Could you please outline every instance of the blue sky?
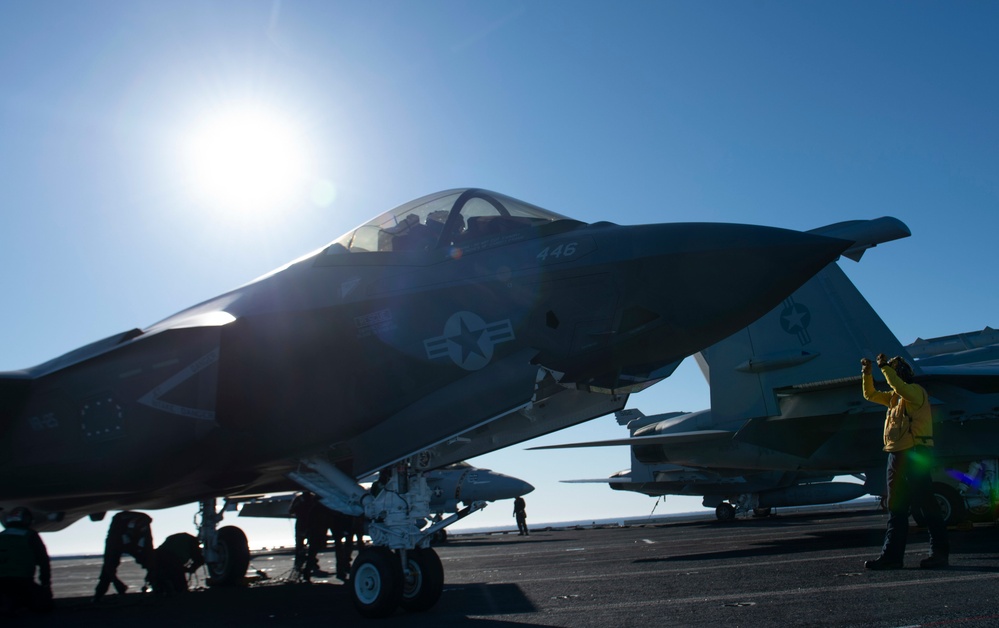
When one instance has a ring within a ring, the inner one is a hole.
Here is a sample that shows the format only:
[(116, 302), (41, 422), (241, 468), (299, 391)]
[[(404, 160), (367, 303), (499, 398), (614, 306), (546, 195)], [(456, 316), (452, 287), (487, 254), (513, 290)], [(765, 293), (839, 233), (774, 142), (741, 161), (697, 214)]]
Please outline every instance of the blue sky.
[[(332, 240), (384, 210), (433, 191), (470, 185), (493, 189), (582, 220), (637, 224), (672, 221), (726, 221), (807, 229), (842, 220), (893, 215), (908, 223), (914, 235), (842, 266), (903, 342), (997, 325), (999, 259), (994, 249), (999, 216), (999, 4), (982, 2), (494, 2), (114, 1), (6, 0), (0, 11), (0, 371), (29, 367), (94, 340), (155, 321), (254, 278)], [(299, 151), (290, 185), (267, 206), (249, 209), (221, 201), (192, 178), (187, 145), (210, 124), (249, 107), (264, 110), (293, 130)], [(558, 479), (603, 477), (628, 465), (628, 451), (525, 452), (518, 446), (472, 461), (536, 484), (527, 504), (533, 522), (648, 514), (655, 500), (595, 486), (559, 485)], [(628, 405), (650, 413), (707, 408), (709, 390), (687, 362), (674, 377), (634, 397)], [(82, 522), (46, 539), (53, 553), (101, 549), (106, 525)], [(546, 443), (618, 437), (625, 432), (609, 416), (541, 440)], [(191, 508), (153, 514), (157, 537), (190, 528)], [(291, 525), (246, 525), (253, 545), (291, 540)], [(513, 524), (507, 504), (498, 504), (468, 520), (469, 525)], [(699, 500), (670, 498), (657, 511), (699, 509)]]

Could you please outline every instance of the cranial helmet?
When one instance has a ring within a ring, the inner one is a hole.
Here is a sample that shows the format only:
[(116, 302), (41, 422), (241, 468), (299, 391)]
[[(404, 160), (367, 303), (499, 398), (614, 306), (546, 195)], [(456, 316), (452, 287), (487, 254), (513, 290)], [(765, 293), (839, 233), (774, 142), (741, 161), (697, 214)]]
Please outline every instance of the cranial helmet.
[(905, 359), (900, 356), (896, 356), (889, 361), (889, 365), (892, 366), (900, 378), (907, 383), (912, 383), (914, 377), (914, 373), (912, 368)]
[(15, 507), (8, 512), (3, 518), (3, 523), (5, 527), (16, 527), (25, 528), (30, 527), (33, 521), (33, 517), (31, 511), (25, 507)]

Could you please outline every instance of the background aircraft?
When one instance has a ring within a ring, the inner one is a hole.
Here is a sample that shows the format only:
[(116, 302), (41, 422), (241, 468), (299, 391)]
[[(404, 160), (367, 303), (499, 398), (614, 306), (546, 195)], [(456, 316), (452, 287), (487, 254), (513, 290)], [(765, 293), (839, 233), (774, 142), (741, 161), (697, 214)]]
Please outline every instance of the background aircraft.
[[(474, 467), (465, 462), (459, 462), (425, 472), (425, 476), (430, 494), (429, 512), (434, 515), (432, 520), (441, 521), (446, 513), (456, 513), (477, 503), (484, 503), (513, 498), (527, 494), (535, 489), (532, 485), (522, 480), (486, 469)], [(239, 517), (263, 517), (288, 518), (292, 516), (289, 510), (294, 494), (287, 493), (282, 495), (263, 496), (245, 500), (229, 500), (230, 504), (240, 503)], [(446, 529), (440, 529), (435, 540), (439, 542), (446, 539)], [(374, 475), (360, 482), (374, 482)]]
[[(834, 475), (825, 471), (772, 470), (764, 469), (734, 469), (710, 466), (714, 456), (724, 456), (737, 430), (715, 424), (710, 410), (692, 413), (678, 412), (647, 416), (635, 408), (616, 413), (620, 424), (626, 425), (632, 434), (651, 425), (657, 434), (672, 436), (667, 444), (662, 445), (664, 450), (685, 446), (702, 451), (698, 466), (671, 463), (653, 453), (640, 462), (632, 453), (632, 467), (602, 479), (566, 480), (565, 483), (605, 483), (615, 490), (639, 492), (650, 496), (683, 495), (702, 497), (702, 506), (714, 509), (719, 520), (731, 520), (741, 513), (751, 512), (756, 516), (768, 516), (773, 508), (844, 502), (869, 493), (864, 475), (857, 474), (863, 483), (837, 481)], [(591, 446), (616, 444), (633, 446), (645, 437), (638, 436), (633, 439), (578, 444), (582, 446)], [(568, 446), (549, 446), (536, 449), (564, 448)]]
[[(0, 506), (27, 505), (40, 514), (41, 526), (56, 530), (87, 514), (98, 520), (108, 510), (167, 507), (199, 500), (201, 504), (199, 531), (214, 584), (240, 581), (248, 563), (247, 539), (239, 527), (218, 528), (217, 496), (309, 489), (336, 511), (367, 517), (373, 544), (354, 560), (352, 598), (362, 615), (384, 615), (401, 606), (415, 611), (433, 606), (442, 591), (443, 570), (428, 541), (447, 521), (422, 529), (431, 497), (424, 472), (624, 408), (628, 396), (668, 376), (681, 358), (717, 341), (761, 315), (841, 253), (858, 255), (882, 234), (886, 220), (841, 223), (807, 233), (745, 225), (701, 223), (621, 226), (606, 222), (586, 224), (499, 194), (473, 188), (434, 193), (391, 210), (318, 250), (241, 287), (183, 311), (145, 329), (135, 329), (101, 340), (39, 365), (0, 376)], [(385, 468), (392, 476), (378, 496), (370, 495), (355, 479)]]
[[(702, 495), (705, 507), (714, 507), (719, 519), (730, 519), (740, 512), (766, 513), (770, 507), (844, 502), (869, 493), (882, 495), (885, 484), (881, 432), (884, 412), (860, 397), (859, 357), (882, 353), (907, 356), (933, 399), (937, 464), (934, 489), (950, 524), (969, 515), (992, 516), (996, 505), (999, 444), (999, 367), (991, 360), (997, 339), (995, 330), (918, 341), (904, 348), (840, 269), (833, 263), (759, 321), (695, 356), (710, 384), (712, 408), (699, 412), (645, 416), (634, 410), (618, 412), (618, 422), (628, 425), (632, 438), (571, 446), (631, 445), (633, 467), (606, 480), (613, 488), (655, 495)], [(833, 481), (834, 476), (853, 473), (865, 483)]]

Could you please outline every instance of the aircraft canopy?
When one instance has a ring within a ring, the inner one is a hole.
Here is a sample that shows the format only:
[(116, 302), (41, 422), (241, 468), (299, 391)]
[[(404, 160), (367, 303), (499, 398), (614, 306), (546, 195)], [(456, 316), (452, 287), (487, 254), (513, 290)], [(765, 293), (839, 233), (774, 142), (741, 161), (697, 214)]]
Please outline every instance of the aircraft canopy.
[(339, 238), (327, 249), (326, 254), (364, 252), (423, 251), (462, 245), (466, 242), (488, 236), (493, 237), (509, 232), (569, 219), (561, 215), (504, 195), (475, 188), (442, 191), (414, 200), (385, 213)]

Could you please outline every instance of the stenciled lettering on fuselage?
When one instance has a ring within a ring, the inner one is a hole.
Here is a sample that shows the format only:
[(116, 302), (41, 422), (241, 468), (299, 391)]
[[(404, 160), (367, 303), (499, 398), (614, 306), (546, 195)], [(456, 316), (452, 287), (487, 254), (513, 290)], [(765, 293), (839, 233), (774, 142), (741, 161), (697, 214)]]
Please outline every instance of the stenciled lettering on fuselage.
[(217, 348), (198, 359), (141, 397), (138, 402), (164, 412), (201, 420), (215, 421), (215, 410), (188, 407), (166, 401), (162, 397), (202, 371), (218, 362), (219, 356), (219, 349)]
[(487, 324), (481, 317), (469, 311), (459, 311), (450, 316), (444, 326), (444, 335), (424, 340), (427, 357), (432, 360), (448, 357), (457, 365), (466, 370), (478, 370), (490, 363), (496, 344), (513, 340), (515, 336), (511, 322), (507, 319)]
[(355, 326), (358, 330), (358, 338), (364, 338), (372, 335), (383, 334), (391, 331), (397, 328), (393, 320), (392, 312), (388, 309), (385, 309), (354, 317)]
[(784, 300), (783, 304), (783, 308), (780, 315), (780, 323), (783, 330), (787, 333), (797, 335), (802, 345), (810, 343), (811, 339), (807, 329), (811, 321), (811, 315), (809, 309), (803, 305), (794, 302), (793, 296)]

